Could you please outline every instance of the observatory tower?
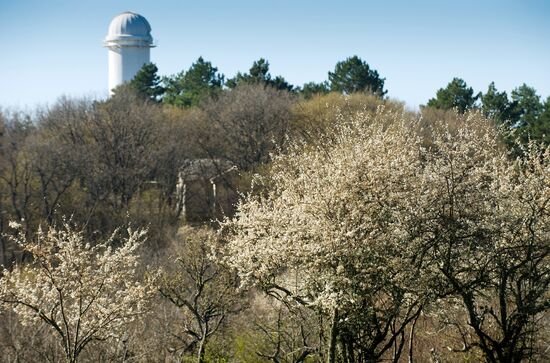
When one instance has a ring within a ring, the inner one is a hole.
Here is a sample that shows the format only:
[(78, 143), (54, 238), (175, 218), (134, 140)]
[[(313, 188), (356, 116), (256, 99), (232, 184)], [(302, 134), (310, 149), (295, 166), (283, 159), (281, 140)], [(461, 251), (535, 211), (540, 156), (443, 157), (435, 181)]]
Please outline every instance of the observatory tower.
[(132, 12), (125, 12), (114, 17), (109, 26), (108, 33), (104, 41), (104, 45), (109, 49), (109, 80), (108, 82), (110, 95), (115, 87), (125, 82), (131, 81), (143, 65), (150, 62), (150, 48), (154, 47), (150, 24), (143, 16)]

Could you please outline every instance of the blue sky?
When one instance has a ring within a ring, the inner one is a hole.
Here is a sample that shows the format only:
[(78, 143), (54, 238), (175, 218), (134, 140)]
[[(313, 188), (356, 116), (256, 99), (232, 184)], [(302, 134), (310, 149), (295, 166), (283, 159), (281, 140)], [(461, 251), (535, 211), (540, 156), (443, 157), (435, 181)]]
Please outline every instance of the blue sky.
[(550, 0), (485, 0), (354, 1), (294, 0), (252, 1), (244, 0), (178, 1), (148, 0), (0, 0), (0, 107), (30, 108), (54, 102), (60, 95), (103, 97), (107, 96), (107, 50), (101, 46), (110, 21), (117, 13), (129, 10), (143, 14), (149, 21), (158, 47), (152, 50), (151, 60), (157, 64), (161, 75), (169, 75), (188, 68), (201, 54), (229, 78), (238, 71), (247, 71), (254, 60), (263, 57), (269, 61), (272, 75), (283, 75), (291, 83), (300, 85), (308, 81), (323, 81), (336, 62), (352, 55), (359, 55), (385, 78), (389, 96), (405, 101), (412, 108), (424, 103), (455, 76), (462, 78), (477, 91), (485, 91), (490, 81), (495, 81), (497, 89), (509, 91), (523, 83), (533, 86), (542, 97), (550, 96)]

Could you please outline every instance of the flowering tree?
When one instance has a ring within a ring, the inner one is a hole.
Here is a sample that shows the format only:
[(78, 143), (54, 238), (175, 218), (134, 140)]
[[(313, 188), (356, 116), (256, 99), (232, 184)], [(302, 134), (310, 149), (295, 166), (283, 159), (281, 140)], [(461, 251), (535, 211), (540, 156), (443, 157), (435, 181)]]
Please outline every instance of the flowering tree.
[(244, 283), (258, 284), (272, 295), (324, 311), (332, 320), (326, 351), (328, 362), (335, 361), (337, 343), (341, 345), (341, 360), (345, 362), (371, 362), (393, 352), (393, 360), (397, 361), (404, 345), (404, 329), (418, 317), (423, 308), (439, 298), (465, 312), (468, 317), (467, 326), (460, 326), (465, 349), (477, 348), (491, 362), (515, 362), (532, 353), (538, 318), (548, 309), (548, 287), (550, 276), (550, 186), (549, 151), (532, 146), (524, 159), (514, 160), (500, 144), (498, 132), (478, 114), (470, 114), (453, 125), (436, 123), (426, 128), (416, 121), (407, 121), (404, 114), (380, 110), (374, 117), (360, 113), (351, 118), (341, 118), (336, 129), (316, 145), (297, 145), (286, 154), (275, 157), (271, 177), (262, 181), (268, 188), (258, 195), (250, 195), (239, 205), (237, 216), (221, 224), (227, 239), (228, 263), (238, 270)]
[(419, 315), (427, 294), (419, 288), (422, 277), (414, 263), (406, 221), (414, 211), (414, 201), (418, 199), (417, 174), (423, 164), (418, 152), (422, 149), (422, 140), (399, 113), (381, 111), (373, 118), (362, 112), (350, 120), (340, 120), (339, 126), (316, 146), (295, 145), (286, 155), (275, 157), (271, 178), (265, 181), (270, 187), (266, 194), (248, 197), (241, 203), (236, 218), (223, 223), (228, 242), (228, 263), (238, 270), (243, 281), (258, 284), (272, 295), (324, 311), (332, 321), (325, 353), (329, 361), (335, 361), (336, 341), (340, 341), (345, 362), (359, 362), (376, 360), (393, 348), (397, 360), (403, 348), (405, 326)]
[[(536, 351), (535, 342), (541, 319), (549, 307), (550, 289), (550, 149), (531, 144), (524, 150), (522, 158), (514, 159), (499, 143), (497, 132), (487, 127), (476, 129), (475, 124), (483, 120), (472, 116), (467, 124), (453, 133), (441, 133), (435, 136), (433, 152), (426, 155), (426, 165), (421, 176), (425, 189), (417, 201), (421, 212), (412, 220), (419, 237), (415, 245), (423, 259), (426, 270), (434, 274), (431, 285), (441, 297), (450, 297), (461, 302), (463, 314), (468, 317), (467, 326), (449, 322), (457, 329), (463, 341), (462, 351), (478, 348), (488, 362), (519, 362), (534, 355)], [(445, 315), (444, 309), (439, 315)]]
[(3, 269), (0, 281), (0, 303), (4, 307), (11, 307), (19, 316), (23, 324), (36, 324), (42, 322), (49, 325), (63, 347), (67, 362), (75, 362), (88, 343), (97, 340), (106, 340), (118, 336), (123, 332), (126, 325), (145, 312), (148, 300), (153, 296), (154, 288), (135, 279), (139, 256), (136, 251), (143, 241), (145, 232), (128, 230), (128, 237), (121, 239), (121, 246), (117, 248), (111, 247), (120, 236), (117, 232), (108, 240), (93, 246), (85, 241), (82, 234), (65, 225), (62, 229), (49, 229), (46, 233), (39, 231), (35, 242), (20, 241), (22, 248), (33, 256), (33, 262), (28, 265), (17, 265), (10, 269)]

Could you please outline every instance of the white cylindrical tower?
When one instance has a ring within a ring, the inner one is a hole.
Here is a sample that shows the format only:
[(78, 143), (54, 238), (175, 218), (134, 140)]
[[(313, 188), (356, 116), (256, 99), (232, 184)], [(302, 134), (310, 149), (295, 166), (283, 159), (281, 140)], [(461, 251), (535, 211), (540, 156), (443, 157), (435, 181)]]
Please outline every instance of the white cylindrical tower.
[(143, 65), (150, 62), (150, 48), (154, 47), (150, 24), (143, 16), (132, 12), (125, 12), (114, 17), (109, 26), (108, 33), (103, 44), (109, 49), (108, 60), (109, 58), (109, 77), (108, 84), (110, 95), (114, 88), (123, 83), (132, 80), (133, 78)]

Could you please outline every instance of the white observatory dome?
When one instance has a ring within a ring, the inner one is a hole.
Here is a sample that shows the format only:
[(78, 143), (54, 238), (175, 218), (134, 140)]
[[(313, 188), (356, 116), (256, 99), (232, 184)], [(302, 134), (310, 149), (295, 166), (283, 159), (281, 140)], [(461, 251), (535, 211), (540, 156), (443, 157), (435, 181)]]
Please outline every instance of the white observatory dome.
[(153, 47), (153, 39), (151, 35), (151, 27), (147, 20), (141, 15), (131, 12), (124, 12), (114, 17), (109, 26), (108, 33), (105, 39), (105, 44), (107, 47), (112, 46), (134, 46)]
[(108, 48), (109, 72), (109, 92), (113, 94), (113, 89), (122, 84), (131, 81), (144, 64), (150, 63), (150, 48), (154, 47), (150, 23), (142, 16), (132, 12), (125, 12), (114, 17), (109, 26), (108, 33), (104, 41), (104, 46)]

